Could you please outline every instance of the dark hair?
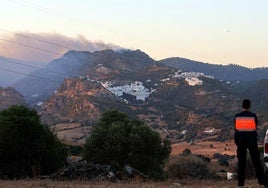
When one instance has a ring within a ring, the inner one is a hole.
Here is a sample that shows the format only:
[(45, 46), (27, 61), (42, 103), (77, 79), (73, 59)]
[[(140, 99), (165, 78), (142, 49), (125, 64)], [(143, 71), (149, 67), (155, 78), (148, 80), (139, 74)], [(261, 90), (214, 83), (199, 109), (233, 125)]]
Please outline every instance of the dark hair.
[(247, 109), (249, 109), (251, 105), (251, 101), (248, 99), (244, 99), (242, 103), (242, 108)]

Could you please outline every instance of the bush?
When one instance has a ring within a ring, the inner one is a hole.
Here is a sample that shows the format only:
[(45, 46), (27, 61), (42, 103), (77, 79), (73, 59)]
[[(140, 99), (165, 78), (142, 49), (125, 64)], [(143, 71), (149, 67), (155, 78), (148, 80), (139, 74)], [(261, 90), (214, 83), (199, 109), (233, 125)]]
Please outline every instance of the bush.
[(196, 155), (192, 154), (190, 149), (186, 148), (182, 151), (182, 154), (180, 155), (184, 156), (193, 155), (205, 162), (209, 162), (208, 163), (212, 160), (208, 157), (204, 156), (200, 154)]
[(229, 164), (228, 160), (227, 160), (224, 158), (219, 158), (217, 162), (218, 162), (219, 165), (225, 166), (229, 166)]
[(206, 162), (194, 155), (188, 155), (186, 156), (178, 156), (175, 158), (168, 164), (167, 169), (168, 174), (173, 178), (194, 178), (203, 179), (208, 178), (210, 177), (212, 173), (210, 171)]
[(224, 154), (225, 155), (218, 153), (214, 153), (213, 156), (216, 160), (217, 159), (219, 160), (217, 161), (219, 165), (228, 166), (229, 166), (229, 160), (234, 159), (235, 157), (234, 155), (232, 156)]
[(83, 152), (83, 158), (90, 162), (102, 164), (108, 164), (117, 169), (123, 168), (125, 165), (129, 165), (141, 171), (150, 177), (157, 179), (163, 178), (164, 174), (163, 168), (167, 159), (171, 151), (170, 141), (166, 140), (162, 141), (160, 135), (142, 122), (137, 120), (130, 120), (126, 114), (113, 110), (109, 110), (104, 113), (99, 121), (94, 125), (91, 133), (86, 141)]
[(81, 156), (82, 152), (82, 146), (78, 146), (66, 145), (68, 151), (68, 155), (79, 156)]
[(36, 111), (27, 108), (23, 106), (13, 106), (0, 112), (0, 177), (15, 178), (32, 177), (36, 175), (46, 175), (53, 172), (62, 166), (66, 158), (66, 151), (49, 129), (40, 123), (39, 117)]
[(190, 149), (186, 148), (185, 148), (182, 153), (183, 156), (191, 155), (192, 154)]
[(198, 155), (196, 155), (196, 156), (205, 162), (209, 163), (210, 161), (211, 163), (211, 159), (208, 157), (204, 156), (200, 154)]

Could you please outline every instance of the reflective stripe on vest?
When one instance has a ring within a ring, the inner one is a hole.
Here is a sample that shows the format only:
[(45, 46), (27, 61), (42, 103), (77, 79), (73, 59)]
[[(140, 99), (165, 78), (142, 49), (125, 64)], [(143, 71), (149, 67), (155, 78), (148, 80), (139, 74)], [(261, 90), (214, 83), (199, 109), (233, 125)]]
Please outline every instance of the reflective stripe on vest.
[(253, 117), (236, 117), (235, 120), (235, 129), (238, 131), (256, 131), (256, 127), (255, 118)]

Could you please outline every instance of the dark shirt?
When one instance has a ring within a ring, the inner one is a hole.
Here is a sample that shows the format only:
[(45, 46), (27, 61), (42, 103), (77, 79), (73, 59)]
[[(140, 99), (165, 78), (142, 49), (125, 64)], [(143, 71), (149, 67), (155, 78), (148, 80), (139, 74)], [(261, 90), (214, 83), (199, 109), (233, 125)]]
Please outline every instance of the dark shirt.
[[(238, 137), (243, 137), (245, 140), (250, 139), (253, 137), (256, 138), (257, 136), (257, 131), (237, 131), (236, 129), (235, 134), (235, 141), (237, 144)], [(251, 112), (247, 110), (245, 110), (239, 113), (234, 116), (234, 123), (235, 125), (235, 121), (236, 117), (254, 117), (256, 125), (257, 126), (258, 124), (258, 120), (256, 114)]]

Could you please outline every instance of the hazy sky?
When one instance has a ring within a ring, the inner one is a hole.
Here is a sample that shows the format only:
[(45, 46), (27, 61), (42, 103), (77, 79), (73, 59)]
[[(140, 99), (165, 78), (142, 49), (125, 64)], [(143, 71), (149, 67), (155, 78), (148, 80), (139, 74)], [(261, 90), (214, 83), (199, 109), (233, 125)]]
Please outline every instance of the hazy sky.
[[(155, 59), (158, 60), (170, 57), (182, 57), (209, 63), (222, 64), (237, 64), (249, 67), (268, 67), (268, 0), (0, 0), (1, 4), (0, 9), (0, 46), (4, 49), (3, 44), (10, 43), (6, 41), (15, 39), (9, 31), (17, 33), (27, 33), (56, 35), (60, 34), (75, 39), (79, 36), (90, 41), (102, 42), (106, 44), (112, 44), (126, 48), (135, 49), (140, 49)], [(14, 44), (14, 50), (25, 47)], [(32, 53), (33, 49), (28, 48), (28, 55)], [(0, 55), (4, 56), (5, 51), (1, 50)]]

